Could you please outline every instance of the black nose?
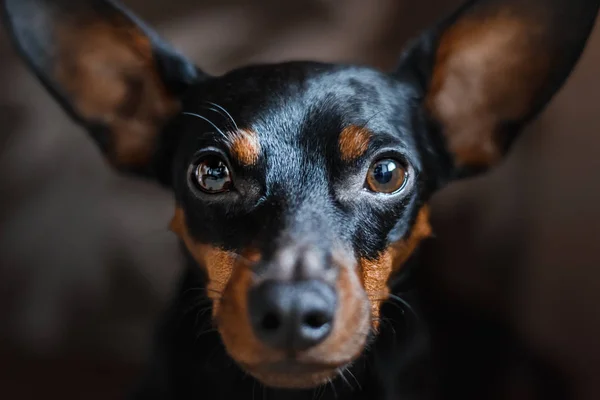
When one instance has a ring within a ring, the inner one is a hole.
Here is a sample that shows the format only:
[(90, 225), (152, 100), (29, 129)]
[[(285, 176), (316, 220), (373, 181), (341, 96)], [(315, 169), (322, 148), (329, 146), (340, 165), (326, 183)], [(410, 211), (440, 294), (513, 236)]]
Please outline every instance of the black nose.
[(250, 291), (249, 296), (249, 310), (251, 322), (255, 333), (262, 342), (273, 348), (298, 351), (305, 350), (318, 344), (327, 338), (331, 332), (337, 303), (336, 294), (332, 287), (323, 282), (315, 280), (288, 282), (266, 281)]

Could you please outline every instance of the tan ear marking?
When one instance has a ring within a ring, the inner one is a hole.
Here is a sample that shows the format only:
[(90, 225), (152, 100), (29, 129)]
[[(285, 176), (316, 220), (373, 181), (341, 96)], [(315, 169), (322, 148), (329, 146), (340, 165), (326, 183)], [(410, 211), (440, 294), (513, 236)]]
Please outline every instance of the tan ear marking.
[(535, 26), (535, 21), (526, 21), (516, 17), (508, 11), (500, 11), (492, 15), (476, 15), (464, 17), (444, 33), (438, 47), (430, 88), (425, 105), (434, 119), (440, 122), (450, 150), (454, 155), (458, 166), (488, 167), (498, 162), (504, 149), (501, 129), (504, 122), (520, 121), (530, 112), (539, 93), (547, 79), (551, 62), (548, 51), (543, 50), (544, 43), (537, 38), (542, 36), (542, 29)]
[(109, 159), (118, 166), (143, 166), (149, 162), (155, 149), (155, 141), (164, 123), (179, 111), (179, 101), (168, 92), (157, 71), (149, 39), (137, 28), (121, 17), (115, 16), (114, 20), (95, 20), (85, 19), (57, 24), (55, 35), (58, 48), (57, 62), (53, 68), (53, 75), (78, 113), (85, 119), (103, 124), (109, 128)]

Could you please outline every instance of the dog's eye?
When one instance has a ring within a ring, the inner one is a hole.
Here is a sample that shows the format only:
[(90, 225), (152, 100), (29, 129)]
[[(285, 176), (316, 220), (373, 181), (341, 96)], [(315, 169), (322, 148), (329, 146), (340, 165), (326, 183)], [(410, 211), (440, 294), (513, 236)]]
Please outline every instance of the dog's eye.
[(223, 159), (216, 155), (208, 155), (198, 160), (193, 171), (193, 178), (200, 189), (207, 193), (211, 193), (211, 194), (224, 192), (230, 189), (232, 185), (232, 179), (229, 169)]
[(370, 167), (367, 175), (366, 184), (368, 189), (374, 192), (385, 193), (389, 194), (399, 191), (404, 185), (407, 174), (402, 164), (395, 160), (391, 159), (384, 159), (374, 162)]

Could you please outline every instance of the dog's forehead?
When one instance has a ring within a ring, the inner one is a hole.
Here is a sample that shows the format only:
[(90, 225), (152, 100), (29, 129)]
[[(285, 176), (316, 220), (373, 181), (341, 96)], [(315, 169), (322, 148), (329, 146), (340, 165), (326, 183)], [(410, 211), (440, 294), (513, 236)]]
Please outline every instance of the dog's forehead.
[(371, 68), (309, 62), (289, 62), (280, 64), (253, 66), (239, 69), (205, 83), (195, 91), (192, 102), (198, 103), (209, 101), (226, 109), (235, 119), (238, 126), (255, 131), (265, 141), (276, 138), (278, 142), (313, 136), (337, 138), (344, 126), (370, 124), (383, 130), (389, 129), (385, 124), (391, 124), (391, 119), (397, 116), (401, 96), (397, 95), (400, 84), (387, 75)]
[[(363, 195), (364, 201), (346, 201), (342, 212), (338, 203), (340, 196), (361, 189), (367, 169), (376, 157), (396, 155), (413, 166), (412, 171), (419, 170), (418, 154), (410, 125), (409, 96), (403, 95), (404, 85), (381, 72), (369, 68), (311, 63), (289, 63), (244, 68), (196, 86), (184, 102), (184, 110), (196, 113), (203, 118), (183, 118), (190, 128), (183, 127), (184, 134), (176, 167), (183, 177), (189, 162), (206, 147), (222, 147), (234, 171), (237, 189), (245, 195), (234, 205), (233, 201), (210, 201), (206, 214), (196, 209), (195, 217), (221, 221), (207, 232), (195, 231), (199, 237), (229, 248), (240, 248), (249, 240), (269, 242), (290, 225), (299, 224), (307, 231), (328, 232), (335, 229), (337, 240), (350, 241), (366, 212), (381, 241), (366, 240), (368, 228), (361, 227), (362, 235), (357, 246), (363, 254), (374, 254), (385, 246), (387, 235), (407, 207), (405, 202), (388, 203), (386, 207), (380, 207)], [(197, 200), (192, 191), (180, 190), (186, 208), (196, 208)], [(229, 129), (241, 131), (243, 135), (229, 135)], [(231, 136), (229, 140), (221, 140), (221, 136)], [(364, 136), (360, 129), (368, 129)], [(264, 227), (257, 232), (257, 224)]]

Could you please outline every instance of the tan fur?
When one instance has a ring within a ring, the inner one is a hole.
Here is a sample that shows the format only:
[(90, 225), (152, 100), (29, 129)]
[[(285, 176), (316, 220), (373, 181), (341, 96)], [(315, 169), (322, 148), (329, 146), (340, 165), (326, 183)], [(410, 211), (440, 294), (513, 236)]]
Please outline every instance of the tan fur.
[(549, 71), (550, 60), (544, 56), (545, 52), (539, 49), (543, 44), (537, 42), (535, 21), (525, 21), (517, 18), (507, 10), (488, 15), (476, 15), (464, 18), (451, 27), (443, 36), (437, 51), (431, 86), (426, 101), (426, 106), (433, 117), (440, 122), (450, 150), (454, 155), (458, 166), (488, 167), (498, 162), (502, 155), (504, 138), (499, 130), (502, 122), (519, 120), (528, 113), (539, 90), (545, 81)]
[(226, 287), (229, 282), (232, 275), (236, 256), (231, 253), (222, 250), (205, 244), (197, 243), (189, 234), (183, 209), (177, 207), (173, 218), (170, 224), (170, 229), (179, 236), (184, 243), (187, 249), (198, 263), (205, 267), (208, 277), (207, 294), (213, 302), (213, 315), (218, 315), (222, 296)]
[(298, 361), (322, 367), (292, 374), (282, 373), (272, 366), (285, 359), (286, 353), (269, 348), (256, 338), (251, 327), (247, 304), (247, 292), (254, 284), (252, 264), (260, 259), (260, 254), (252, 250), (245, 251), (242, 257), (195, 241), (189, 234), (183, 209), (177, 206), (170, 227), (183, 241), (195, 260), (205, 268), (208, 276), (209, 297), (213, 300), (213, 316), (228, 353), (251, 374), (266, 384), (284, 387), (312, 387), (324, 383), (336, 374), (337, 368), (351, 362), (361, 354), (370, 328), (378, 328), (380, 307), (390, 293), (387, 284), (391, 275), (399, 269), (422, 240), (431, 234), (428, 209), (425, 205), (419, 212), (412, 230), (407, 238), (392, 245), (375, 261), (360, 259), (358, 267), (348, 252), (334, 251), (334, 260), (340, 272), (336, 286), (339, 302), (332, 333), (325, 341), (317, 346), (297, 355)]
[(267, 347), (258, 340), (252, 330), (249, 319), (247, 305), (247, 293), (254, 283), (251, 267), (247, 261), (253, 262), (260, 258), (260, 254), (249, 252), (240, 257), (205, 244), (197, 243), (189, 234), (183, 209), (177, 207), (170, 226), (172, 231), (179, 236), (198, 263), (206, 268), (209, 280), (209, 293), (214, 305), (213, 318), (229, 354), (250, 373), (265, 383), (274, 386), (299, 387), (312, 387), (326, 382), (337, 373), (337, 368), (352, 361), (362, 353), (370, 327), (370, 313), (369, 302), (361, 286), (361, 282), (353, 261), (341, 254), (334, 257), (340, 271), (337, 286), (339, 305), (331, 335), (322, 343), (317, 346), (297, 355), (298, 361), (320, 367), (304, 373), (287, 374), (272, 370), (268, 367), (285, 359), (287, 354)]
[(388, 282), (390, 277), (398, 271), (416, 249), (419, 243), (431, 235), (431, 228), (429, 222), (429, 210), (426, 205), (420, 209), (412, 229), (408, 237), (391, 245), (388, 249), (381, 253), (379, 258), (375, 260), (371, 260), (364, 258), (359, 261), (360, 270), (362, 274), (363, 287), (369, 298), (371, 309), (372, 323), (374, 328), (378, 328), (381, 304), (388, 298), (389, 294)]
[(232, 136), (230, 148), (232, 155), (243, 165), (250, 166), (255, 164), (258, 160), (261, 148), (258, 136), (254, 131), (243, 129), (228, 134)]
[(54, 67), (54, 78), (63, 88), (76, 109), (84, 118), (104, 124), (110, 129), (109, 144), (109, 156), (111, 161), (118, 166), (142, 166), (148, 163), (154, 151), (155, 141), (165, 121), (179, 111), (180, 103), (170, 95), (158, 75), (149, 40), (140, 30), (121, 17), (116, 16), (113, 21), (100, 21), (85, 19), (78, 21), (66, 21), (58, 26), (56, 33), (58, 48), (57, 63)]
[(367, 150), (372, 134), (368, 129), (354, 125), (350, 125), (342, 130), (339, 137), (339, 149), (341, 157), (343, 161), (351, 161), (363, 155)]

